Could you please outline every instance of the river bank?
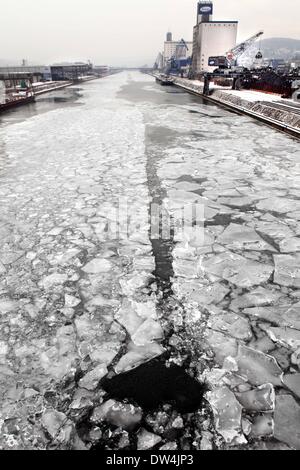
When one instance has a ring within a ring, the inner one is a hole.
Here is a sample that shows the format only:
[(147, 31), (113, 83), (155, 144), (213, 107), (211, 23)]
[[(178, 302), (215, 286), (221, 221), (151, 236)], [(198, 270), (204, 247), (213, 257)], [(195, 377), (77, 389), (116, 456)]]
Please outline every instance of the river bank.
[[(264, 123), (276, 128), (281, 131), (286, 132), (300, 139), (300, 106), (291, 99), (283, 100), (279, 95), (275, 95), (249, 90), (237, 91), (228, 89), (228, 87), (215, 86), (212, 82), (210, 91), (210, 95), (205, 97), (205, 99), (239, 113), (244, 114), (259, 120)], [(179, 78), (175, 77), (173, 81), (175, 85), (185, 90), (198, 96), (203, 96), (203, 83), (198, 81)]]

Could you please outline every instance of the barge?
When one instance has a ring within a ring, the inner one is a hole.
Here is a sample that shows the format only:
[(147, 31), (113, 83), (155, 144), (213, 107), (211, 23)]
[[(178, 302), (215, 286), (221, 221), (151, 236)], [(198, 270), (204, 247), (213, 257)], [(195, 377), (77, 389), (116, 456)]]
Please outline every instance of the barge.
[(156, 77), (156, 82), (160, 84), (162, 86), (173, 86), (174, 84), (174, 79), (166, 75), (160, 75)]
[(33, 103), (35, 102), (35, 96), (33, 95), (30, 96), (22, 97), (16, 99), (6, 100), (6, 102), (1, 104), (0, 105), (0, 113), (4, 111), (6, 111), (22, 105)]

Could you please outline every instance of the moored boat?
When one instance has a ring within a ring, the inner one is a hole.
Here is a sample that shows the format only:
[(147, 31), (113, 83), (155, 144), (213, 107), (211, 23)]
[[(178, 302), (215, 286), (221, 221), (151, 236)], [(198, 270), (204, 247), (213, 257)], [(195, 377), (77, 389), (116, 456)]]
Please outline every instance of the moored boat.
[(4, 111), (23, 105), (35, 102), (35, 96), (32, 88), (27, 88), (23, 89), (17, 88), (11, 89), (6, 89), (4, 98), (0, 104), (0, 112)]
[(166, 75), (161, 75), (158, 77), (156, 77), (156, 82), (160, 84), (162, 86), (173, 86), (174, 84), (174, 79)]

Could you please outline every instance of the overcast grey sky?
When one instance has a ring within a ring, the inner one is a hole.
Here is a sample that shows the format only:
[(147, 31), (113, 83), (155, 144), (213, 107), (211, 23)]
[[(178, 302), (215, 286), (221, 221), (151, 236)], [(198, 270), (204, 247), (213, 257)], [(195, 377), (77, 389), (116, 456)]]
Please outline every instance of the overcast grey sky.
[[(166, 31), (170, 28), (176, 38), (192, 39), (192, 29), (196, 19), (196, 10), (197, 0), (20, 0), (16, 1), (0, 0), (0, 59), (21, 61), (22, 57), (33, 63), (50, 63), (54, 61), (91, 59), (96, 64), (129, 65), (153, 64), (157, 54), (162, 47)], [(239, 20), (239, 39), (245, 38), (263, 28), (267, 37), (289, 37), (300, 39), (300, 0), (214, 0), (214, 18), (222, 20)]]

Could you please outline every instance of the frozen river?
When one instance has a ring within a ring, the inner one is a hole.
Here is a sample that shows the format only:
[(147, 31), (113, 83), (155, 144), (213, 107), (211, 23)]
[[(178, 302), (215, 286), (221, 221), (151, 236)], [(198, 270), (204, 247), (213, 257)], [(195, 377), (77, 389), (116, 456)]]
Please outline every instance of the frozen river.
[[(150, 77), (132, 71), (40, 97), (34, 105), (0, 116), (0, 448), (36, 449), (43, 448), (99, 449), (156, 448), (190, 450), (221, 448), (280, 449), (300, 447), (300, 143), (254, 121), (206, 103), (175, 88), (162, 88)], [(205, 396), (202, 402), (194, 398), (198, 384), (205, 384)], [(159, 231), (157, 213), (163, 212), (163, 228)], [(109, 382), (117, 374), (116, 386)], [(185, 229), (181, 231), (184, 212)], [(133, 369), (133, 375), (123, 374)]]

